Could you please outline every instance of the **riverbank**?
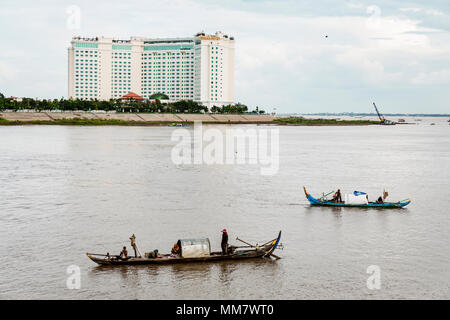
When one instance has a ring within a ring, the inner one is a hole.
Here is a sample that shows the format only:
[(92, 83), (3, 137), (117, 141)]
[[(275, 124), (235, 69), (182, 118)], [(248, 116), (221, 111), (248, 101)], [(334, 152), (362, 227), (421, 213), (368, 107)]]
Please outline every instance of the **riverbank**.
[(203, 123), (220, 124), (250, 124), (254, 123), (259, 124), (273, 123), (274, 119), (273, 115), (241, 114), (186, 114), (182, 113), (178, 114), (160, 113), (130, 113), (84, 112), (0, 112), (0, 125), (27, 125), (25, 124), (35, 125), (121, 125), (125, 126), (130, 125), (165, 125), (173, 123), (192, 123), (195, 121), (202, 121)]
[(189, 124), (195, 121), (201, 121), (205, 124), (266, 124), (302, 126), (320, 126), (365, 125), (378, 124), (378, 121), (364, 120), (347, 120), (325, 119), (289, 118), (285, 117), (281, 118), (270, 115), (246, 114), (178, 114), (156, 113), (115, 113), (83, 112), (2, 112), (0, 115), (0, 125), (67, 125), (90, 126), (112, 125), (129, 126), (162, 126), (172, 124)]
[(326, 119), (320, 118), (314, 119), (299, 117), (293, 118), (280, 118), (274, 119), (274, 123), (282, 125), (303, 126), (338, 126), (361, 125), (372, 125), (379, 124), (379, 121), (369, 120), (348, 120)]
[[(172, 121), (174, 122), (166, 121), (130, 121), (115, 119), (68, 119), (46, 120), (39, 120), (21, 121), (17, 120), (11, 121), (0, 118), (0, 126), (41, 125), (57, 125), (80, 126), (154, 126), (168, 126), (170, 125), (177, 126), (194, 124), (194, 121)], [(269, 124), (274, 122), (231, 121), (225, 122), (223, 121), (202, 121), (203, 124)]]

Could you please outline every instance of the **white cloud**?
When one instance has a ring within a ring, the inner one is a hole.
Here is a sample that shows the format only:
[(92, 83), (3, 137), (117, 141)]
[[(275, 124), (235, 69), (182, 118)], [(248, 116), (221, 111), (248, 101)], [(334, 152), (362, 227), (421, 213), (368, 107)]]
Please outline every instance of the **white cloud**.
[(359, 9), (364, 8), (364, 4), (360, 2), (346, 2), (345, 5), (350, 8), (355, 9)]
[(8, 63), (4, 61), (0, 61), (0, 83), (1, 85), (5, 85), (11, 81), (13, 81), (17, 79), (17, 69), (13, 66)]
[(407, 12), (414, 12), (416, 13), (422, 11), (422, 9), (420, 8), (399, 8), (400, 11)]
[(441, 11), (433, 9), (430, 9), (425, 11), (427, 13), (425, 14), (436, 16), (444, 16), (445, 14)]
[(419, 85), (446, 84), (450, 84), (450, 69), (445, 69), (436, 71), (428, 72), (422, 72), (418, 74), (413, 78), (411, 82), (414, 84)]

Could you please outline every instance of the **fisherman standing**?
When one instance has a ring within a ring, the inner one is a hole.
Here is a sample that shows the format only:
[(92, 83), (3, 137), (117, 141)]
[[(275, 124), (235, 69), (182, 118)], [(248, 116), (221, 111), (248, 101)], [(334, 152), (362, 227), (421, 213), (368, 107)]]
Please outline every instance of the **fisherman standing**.
[(137, 259), (137, 250), (135, 240), (136, 238), (134, 234), (129, 238), (131, 242), (131, 246), (134, 250), (135, 256)]
[(226, 229), (223, 229), (222, 232), (222, 240), (221, 242), (222, 254), (225, 255), (227, 254), (228, 244), (228, 234)]
[(342, 198), (340, 189), (338, 189), (336, 193), (333, 196), (333, 201), (336, 202), (342, 202)]

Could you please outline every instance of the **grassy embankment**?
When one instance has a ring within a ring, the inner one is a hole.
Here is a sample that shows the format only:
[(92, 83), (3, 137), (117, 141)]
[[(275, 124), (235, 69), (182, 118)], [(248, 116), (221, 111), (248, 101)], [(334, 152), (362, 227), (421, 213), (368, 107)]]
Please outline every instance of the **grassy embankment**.
[[(167, 126), (173, 124), (184, 124), (194, 125), (194, 121), (136, 121), (131, 120), (109, 119), (88, 119), (82, 118), (46, 120), (8, 120), (0, 117), (0, 126), (29, 125), (62, 125), (85, 126), (113, 126), (111, 125), (120, 126)], [(256, 123), (251, 121), (221, 121), (202, 121), (203, 124), (233, 124)], [(256, 124), (268, 123), (272, 123), (272, 121), (265, 122), (259, 122)]]
[[(66, 119), (44, 120), (33, 120), (25, 121), (15, 120), (11, 121), (0, 117), (0, 125), (64, 125), (87, 126), (117, 125), (120, 126), (153, 126), (168, 125), (174, 123), (193, 124), (193, 121), (138, 121), (114, 119), (90, 119), (80, 118)], [(310, 119), (298, 117), (299, 118), (279, 118), (264, 123), (272, 123), (282, 125), (305, 126), (335, 126), (358, 125), (368, 125), (379, 124), (379, 121), (365, 120), (347, 120), (325, 119)], [(227, 122), (217, 121), (202, 121), (206, 124), (226, 124)], [(245, 123), (243, 122), (228, 122), (229, 123)]]
[(280, 118), (274, 119), (274, 122), (283, 125), (287, 125), (310, 126), (336, 126), (357, 125), (368, 125), (379, 124), (379, 121), (367, 120), (347, 120), (325, 119), (311, 119), (300, 117), (296, 117), (294, 118)]

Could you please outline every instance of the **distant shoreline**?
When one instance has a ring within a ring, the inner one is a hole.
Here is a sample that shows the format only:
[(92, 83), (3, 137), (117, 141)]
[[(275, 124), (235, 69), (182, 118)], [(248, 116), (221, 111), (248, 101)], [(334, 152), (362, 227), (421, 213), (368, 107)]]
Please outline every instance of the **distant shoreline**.
[[(345, 116), (355, 117), (364, 116), (377, 117), (379, 116), (375, 113), (350, 113), (345, 112), (341, 113), (304, 113), (282, 114), (279, 115), (283, 116), (330, 116), (334, 117)], [(383, 113), (384, 116), (395, 117), (449, 117), (450, 119), (450, 114), (412, 114), (390, 113)]]
[[(22, 121), (16, 120), (12, 121), (3, 119), (0, 118), (0, 126), (13, 126), (36, 125), (55, 125), (78, 126), (166, 126), (183, 124), (193, 125), (195, 121), (131, 121), (112, 119), (100, 120), (102, 119), (69, 119), (47, 120), (40, 120)], [(230, 121), (226, 122), (220, 121), (202, 121), (202, 124), (273, 124), (273, 121), (262, 121), (256, 122), (246, 121)]]
[(286, 118), (288, 117), (282, 118), (281, 117), (273, 120), (274, 123), (281, 125), (296, 126), (353, 126), (357, 125), (361, 126), (368, 125), (379, 125), (380, 123), (379, 121), (367, 120), (362, 120), (358, 119), (354, 120), (345, 120), (329, 119), (317, 118), (315, 119), (298, 117), (294, 118)]
[(228, 114), (173, 114), (151, 113), (101, 113), (79, 112), (69, 112), (65, 113), (57, 112), (4, 112), (0, 114), (0, 126), (7, 126), (30, 125), (60, 125), (83, 126), (103, 126), (107, 125), (128, 126), (165, 126), (185, 124), (194, 124), (195, 121), (200, 121), (204, 124), (265, 124), (289, 126), (338, 126), (361, 125), (372, 125), (379, 124), (379, 121), (362, 120), (311, 119), (301, 118), (276, 117), (272, 115)]

